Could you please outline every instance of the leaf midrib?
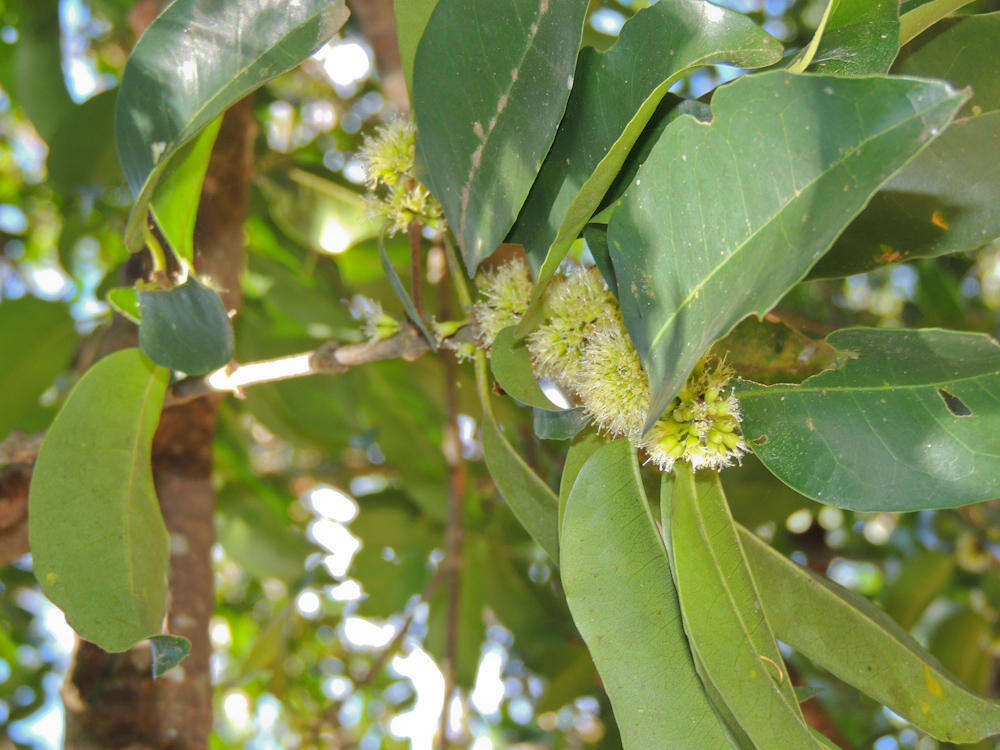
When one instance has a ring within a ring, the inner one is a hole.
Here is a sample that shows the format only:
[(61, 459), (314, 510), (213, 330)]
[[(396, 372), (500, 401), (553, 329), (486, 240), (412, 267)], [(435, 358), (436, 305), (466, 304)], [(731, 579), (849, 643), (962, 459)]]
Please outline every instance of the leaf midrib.
[(776, 385), (738, 393), (738, 398), (742, 399), (764, 395), (807, 393), (847, 392), (851, 393), (864, 392), (904, 391), (942, 387), (984, 378), (1000, 376), (1000, 370), (982, 372), (949, 380), (912, 384), (901, 384), (897, 385), (889, 384), (878, 386), (822, 386), (818, 385), (806, 386), (786, 386)]

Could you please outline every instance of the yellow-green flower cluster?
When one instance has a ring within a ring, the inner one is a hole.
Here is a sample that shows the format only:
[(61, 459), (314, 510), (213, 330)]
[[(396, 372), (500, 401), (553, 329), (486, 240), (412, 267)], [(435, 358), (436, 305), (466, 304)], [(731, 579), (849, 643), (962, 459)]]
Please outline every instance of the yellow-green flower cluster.
[(695, 470), (705, 468), (716, 470), (729, 466), (747, 452), (748, 446), (739, 431), (741, 416), (738, 402), (728, 385), (734, 373), (725, 363), (716, 359), (699, 363), (676, 398), (639, 444), (648, 454), (650, 460), (662, 470), (670, 471), (677, 460), (682, 459), (690, 463)]
[(473, 314), (480, 331), (480, 340), (485, 348), (491, 346), (497, 335), (504, 329), (518, 323), (526, 312), (532, 288), (532, 282), (529, 268), (523, 259), (517, 259), (501, 265), (493, 269), (480, 272), (475, 279), (482, 299), (473, 306)]
[(402, 232), (414, 221), (438, 230), (443, 227), (441, 206), (415, 176), (415, 128), (411, 121), (400, 119), (376, 129), (375, 134), (366, 138), (360, 150), (360, 156), (366, 168), (367, 203), (371, 214), (385, 218), (391, 235)]
[[(725, 363), (715, 359), (704, 360), (697, 366), (676, 398), (648, 433), (642, 434), (650, 401), (649, 385), (639, 358), (625, 328), (617, 303), (595, 267), (579, 267), (558, 275), (549, 286), (544, 297), (544, 321), (528, 336), (528, 348), (536, 375), (553, 381), (574, 396), (601, 430), (613, 436), (625, 436), (649, 455), (649, 460), (664, 471), (670, 471), (677, 460), (687, 461), (696, 469), (721, 469), (740, 459), (749, 450), (739, 430), (741, 418), (738, 402), (728, 385), (734, 373)], [(526, 310), (532, 286), (529, 268), (523, 259), (516, 259), (476, 278), (483, 299), (473, 307), (483, 344), (490, 347), (500, 330), (519, 322)]]

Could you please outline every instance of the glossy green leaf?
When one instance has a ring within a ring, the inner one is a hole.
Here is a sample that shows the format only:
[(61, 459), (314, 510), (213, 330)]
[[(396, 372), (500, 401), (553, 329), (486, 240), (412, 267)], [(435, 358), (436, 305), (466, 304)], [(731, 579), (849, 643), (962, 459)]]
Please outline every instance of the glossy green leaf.
[(509, 327), (499, 333), (490, 348), (490, 363), (492, 372), (497, 382), (507, 394), (522, 404), (553, 412), (560, 411), (560, 407), (554, 405), (543, 392), (535, 378), (530, 356), (525, 342), (514, 335), (514, 327)]
[(191, 647), (190, 641), (185, 637), (168, 634), (162, 634), (150, 637), (150, 645), (152, 657), (152, 674), (154, 679), (161, 677), (169, 670), (178, 665), (189, 652)]
[(743, 15), (702, 0), (675, 0), (658, 4), (637, 13), (624, 26), (617, 42), (604, 54), (588, 46), (581, 51), (566, 114), (511, 235), (511, 241), (521, 244), (535, 267), (542, 263), (533, 300), (540, 300), (544, 288), (614, 180), (628, 155), (671, 84), (699, 66), (724, 61), (748, 68), (765, 66), (780, 59), (782, 46)]
[(29, 495), (30, 543), (36, 576), (45, 595), (63, 610), (76, 633), (109, 651), (120, 651), (161, 630), (167, 596), (168, 538), (155, 493), (150, 465), (152, 440), (167, 385), (167, 372), (151, 363), (138, 349), (127, 349), (109, 355), (90, 368), (73, 389), (43, 441), (34, 469)]
[(944, 78), (957, 87), (971, 87), (971, 97), (960, 111), (956, 121), (885, 185), (811, 273), (817, 277), (844, 276), (914, 257), (931, 256), (974, 250), (1000, 234), (1000, 215), (995, 209), (995, 196), (1000, 194), (1000, 161), (992, 157), (1000, 151), (1000, 78), (994, 74), (1000, 67), (1000, 12), (945, 20), (903, 51), (892, 72), (902, 74)]
[(902, 13), (900, 20), (900, 44), (905, 45), (917, 36), (937, 22), (964, 6), (969, 4), (973, 0), (930, 0)]
[(551, 411), (535, 407), (533, 411), (533, 428), (536, 436), (542, 439), (559, 440), (569, 440), (575, 437), (589, 422), (590, 418), (586, 411), (580, 407), (555, 411)]
[(257, 180), (266, 200), (270, 215), (283, 232), (305, 247), (318, 252), (337, 255), (359, 243), (378, 236), (382, 221), (368, 214), (363, 197), (357, 192), (330, 180), (296, 167), (281, 172), (271, 171)]
[(741, 529), (741, 539), (757, 580), (761, 583), (760, 593), (766, 614), (779, 638), (817, 664), (912, 722), (916, 727), (938, 739), (956, 742), (971, 742), (1000, 732), (1000, 705), (972, 693), (944, 671), (940, 664), (880, 609), (858, 595), (785, 558), (747, 530)]
[(153, 194), (152, 207), (158, 225), (174, 251), (193, 266), (194, 262), (194, 230), (205, 176), (211, 154), (222, 120), (221, 116), (212, 122), (197, 136), (178, 151), (164, 173)]
[(839, 369), (820, 373), (797, 386), (741, 384), (736, 388), (744, 415), (744, 432), (754, 452), (775, 475), (800, 493), (827, 504), (854, 509), (903, 511), (957, 506), (994, 498), (1000, 493), (1000, 348), (989, 336), (939, 330), (857, 329), (836, 331), (826, 340), (836, 348), (858, 354)]
[(559, 561), (558, 522), (558, 498), (514, 449), (503, 434), (494, 418), (487, 414), (483, 418), (481, 435), (484, 459), (490, 474), (500, 493), (518, 520), (555, 563)]
[(413, 92), (413, 68), (419, 42), (438, 0), (395, 0), (394, 3), (397, 37), (401, 67), (408, 92)]
[(24, 296), (20, 299), (0, 301), (0, 441), (38, 406), (39, 398), (69, 365), (76, 350), (78, 339), (67, 305)]
[(786, 59), (788, 63), (782, 66), (791, 73), (803, 73), (810, 66), (824, 36), (831, 14), (839, 4), (841, 0), (827, 0), (825, 10), (813, 35), (808, 43), (794, 55)]
[(232, 326), (219, 294), (201, 283), (192, 274), (184, 284), (167, 290), (138, 290), (137, 294), (141, 313), (139, 332), (140, 347), (154, 362), (170, 369), (194, 375), (206, 373), (227, 364), (234, 357), (234, 340)]
[(805, 723), (783, 661), (761, 605), (756, 583), (750, 570), (716, 472), (694, 473), (682, 462), (675, 467), (676, 479), (670, 503), (670, 530), (672, 566), (687, 635), (710, 680), (739, 725), (757, 747), (821, 747)]
[(595, 451), (579, 472), (569, 494), (562, 526), (561, 578), (574, 621), (589, 649), (611, 703), (625, 749), (670, 748), (697, 750), (734, 747), (710, 703), (696, 671), (681, 622), (681, 617), (664, 545), (646, 501), (635, 455), (627, 440), (618, 440)]
[(840, 0), (829, 17), (820, 43), (813, 58), (811, 70), (825, 74), (860, 75), (883, 73), (888, 71), (899, 50), (899, 17), (898, 0)]
[(955, 568), (955, 559), (953, 555), (931, 550), (925, 550), (906, 559), (899, 574), (887, 587), (881, 597), (881, 606), (892, 619), (903, 629), (909, 631), (917, 622), (926, 609), (942, 592), (952, 579)]
[[(651, 387), (650, 423), (660, 415), (704, 351), (749, 313), (765, 313), (811, 268), (882, 183), (919, 151), (952, 117), (965, 96), (944, 83), (901, 78), (841, 78), (773, 72), (743, 77), (717, 91), (712, 100), (713, 121), (707, 126), (690, 117), (681, 117), (668, 126), (610, 220), (608, 237), (625, 323), (647, 372)], [(718, 195), (737, 196), (721, 202)]]
[(384, 234), (380, 234), (378, 242), (380, 256), (383, 269), (390, 284), (397, 298), (403, 306), (409, 320), (418, 327), (433, 352), (438, 350), (437, 340), (428, 328), (424, 318), (418, 310), (408, 290), (399, 276), (386, 250)]
[(117, 186), (123, 179), (114, 149), (113, 136), (115, 105), (117, 88), (96, 95), (66, 112), (49, 141), (49, 151), (46, 161), (46, 169), (50, 183), (60, 191), (73, 191), (95, 186), (102, 187)]
[(592, 454), (607, 443), (594, 431), (587, 431), (575, 440), (567, 452), (561, 476), (559, 490), (559, 501), (558, 526), (561, 533), (566, 504), (578, 474)]
[(444, 213), (461, 246), (467, 268), (472, 274), (482, 260), (494, 252), (513, 224), (553, 140), (573, 83), (574, 68), (587, 4), (578, 0), (439, 0), (417, 49), (413, 86), (413, 105), (417, 123), (417, 155), (426, 173), (425, 183), (443, 205)]
[(133, 287), (116, 287), (108, 291), (106, 296), (106, 300), (111, 307), (117, 312), (135, 324), (139, 324), (141, 317), (141, 312), (139, 304), (137, 290)]
[(270, 79), (300, 64), (342, 26), (348, 14), (342, 0), (304, 0), (292, 4), (281, 0), (250, 0), (238, 3), (226, 3), (215, 0), (175, 0), (151, 23), (134, 47), (121, 78), (115, 124), (115, 141), (122, 167), (136, 200), (126, 230), (126, 245), (135, 250), (140, 244), (148, 205), (156, 185), (175, 153), (233, 104)]

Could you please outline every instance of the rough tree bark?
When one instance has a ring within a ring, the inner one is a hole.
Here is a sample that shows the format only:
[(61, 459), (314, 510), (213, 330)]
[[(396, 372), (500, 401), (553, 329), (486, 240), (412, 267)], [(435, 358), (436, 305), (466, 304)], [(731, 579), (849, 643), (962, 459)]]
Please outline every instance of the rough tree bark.
[[(213, 717), (209, 659), (212, 652), (207, 629), (215, 604), (210, 552), (214, 541), (214, 492), (211, 484), (212, 448), (218, 399), (202, 398), (164, 410), (154, 441), (152, 460), (155, 485), (171, 540), (169, 632), (187, 637), (193, 645), (182, 665), (157, 681), (152, 680), (148, 647), (143, 645), (122, 654), (109, 654), (81, 640), (63, 695), (67, 711), (66, 748), (81, 750), (122, 748), (160, 750), (193, 750), (207, 747)], [(229, 111), (224, 120), (206, 177), (195, 234), (195, 266), (199, 273), (221, 291), (228, 309), (236, 309), (240, 302), (239, 274), (244, 261), (243, 226), (252, 171), (255, 122), (248, 100)]]

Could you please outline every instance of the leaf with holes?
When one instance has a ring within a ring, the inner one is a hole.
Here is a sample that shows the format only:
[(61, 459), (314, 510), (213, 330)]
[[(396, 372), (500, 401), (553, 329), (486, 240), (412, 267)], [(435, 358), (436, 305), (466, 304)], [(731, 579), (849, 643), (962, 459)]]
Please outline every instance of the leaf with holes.
[(138, 349), (126, 349), (105, 357), (87, 371), (73, 389), (45, 437), (34, 468), (29, 497), (30, 543), (36, 576), (44, 594), (65, 612), (67, 619), (79, 635), (109, 651), (120, 651), (161, 630), (167, 597), (168, 538), (153, 485), (151, 467), (151, 445), (167, 385), (168, 373), (148, 360)]
[(946, 20), (904, 49), (892, 72), (900, 74), (944, 78), (957, 87), (971, 87), (971, 96), (954, 121), (936, 140), (887, 183), (811, 273), (817, 278), (849, 275), (915, 257), (935, 256), (974, 250), (1000, 235), (1000, 212), (996, 211), (996, 198), (1000, 193), (1000, 130), (1000, 77), (994, 73), (1000, 69), (1000, 12)]
[(748, 314), (765, 312), (802, 278), (880, 186), (946, 126), (965, 97), (943, 82), (888, 77), (848, 78), (790, 74), (778, 71), (743, 77), (717, 91), (712, 101), (713, 121), (707, 125), (685, 115), (667, 127), (610, 219), (608, 237), (624, 320), (646, 370), (651, 388), (650, 424), (657, 419), (708, 347)]
[(732, 519), (717, 472), (693, 472), (687, 464), (679, 462), (669, 508), (669, 528), (672, 568), (685, 626), (692, 649), (732, 716), (757, 747), (821, 747), (806, 725), (780, 653), (761, 605), (757, 588)]
[(857, 355), (839, 368), (808, 378), (800, 386), (738, 384), (737, 391), (744, 414), (744, 431), (754, 452), (776, 476), (800, 493), (824, 503), (852, 509), (906, 511), (960, 506), (1000, 496), (1000, 346), (986, 335), (933, 330), (855, 329), (835, 331), (826, 340), (836, 348)]
[(543, 261), (535, 293), (536, 300), (614, 180), (629, 153), (670, 86), (694, 68), (723, 61), (746, 68), (762, 67), (780, 60), (782, 46), (747, 17), (702, 0), (672, 0), (640, 11), (625, 24), (616, 43), (604, 54), (588, 46), (581, 51), (574, 76), (574, 85), (561, 126), (512, 232), (510, 241), (522, 244), (536, 268)]
[[(1000, 704), (972, 693), (943, 668), (941, 664), (881, 610), (865, 598), (785, 558), (745, 528), (740, 528), (741, 540), (756, 579), (760, 582), (761, 602), (777, 636), (816, 664), (912, 722), (917, 728), (938, 739), (960, 743), (973, 742), (1000, 732)], [(878, 668), (874, 665), (891, 665), (891, 668)], [(982, 660), (982, 652), (977, 649), (977, 658)]]
[(126, 244), (134, 250), (140, 245), (147, 210), (153, 191), (175, 153), (232, 105), (270, 79), (302, 63), (343, 25), (349, 15), (342, 0), (303, 0), (291, 4), (283, 0), (243, 0), (237, 4), (211, 0), (175, 0), (151, 23), (134, 47), (122, 76), (116, 107), (115, 141), (122, 167), (135, 199), (126, 230)]
[(431, 16), (417, 50), (413, 86), (413, 103), (417, 126), (417, 157), (426, 173), (425, 182), (443, 206), (444, 213), (461, 246), (470, 273), (497, 248), (511, 228), (556, 134), (573, 82), (574, 65), (588, 3), (577, 0), (440, 0)]
[(655, 747), (697, 750), (735, 747), (714, 711), (697, 674), (682, 624), (665, 546), (648, 507), (635, 454), (627, 440), (618, 440), (594, 451), (577, 474), (567, 500), (562, 526), (561, 577), (572, 616), (590, 651), (612, 705), (625, 750), (637, 750)]

